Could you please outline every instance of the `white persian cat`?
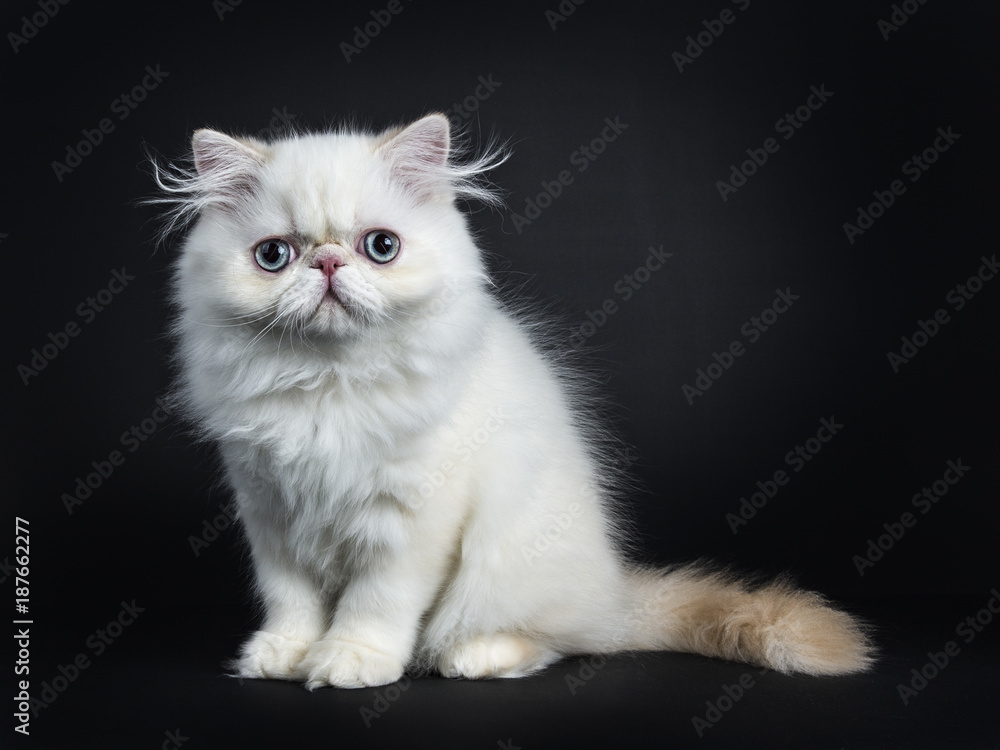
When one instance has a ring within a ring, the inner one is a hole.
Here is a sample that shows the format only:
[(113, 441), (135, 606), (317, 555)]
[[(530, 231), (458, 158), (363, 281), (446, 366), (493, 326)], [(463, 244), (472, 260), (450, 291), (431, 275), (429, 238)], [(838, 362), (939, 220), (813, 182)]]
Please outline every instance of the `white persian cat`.
[(375, 686), (395, 682), (408, 670), (435, 669), (447, 677), (484, 678), (525, 676), (567, 655), (635, 650), (678, 650), (740, 660), (784, 671), (834, 675), (864, 669), (872, 659), (863, 628), (819, 597), (781, 582), (756, 586), (693, 566), (657, 570), (628, 561), (613, 502), (621, 481), (606, 453), (603, 433), (564, 364), (543, 353), (529, 325), (495, 299), (483, 261), (456, 199), (493, 199), (478, 177), (504, 157), (495, 151), (473, 159), (455, 157), (446, 116), (434, 114), (384, 133), (340, 132), (295, 135), (269, 143), (199, 129), (193, 136), (194, 169), (156, 170), (173, 225), (197, 218), (183, 245), (174, 282), (181, 402), (204, 436), (218, 444), (250, 548), (265, 621), (243, 646), (234, 668), (238, 676), (302, 681), (310, 688)]

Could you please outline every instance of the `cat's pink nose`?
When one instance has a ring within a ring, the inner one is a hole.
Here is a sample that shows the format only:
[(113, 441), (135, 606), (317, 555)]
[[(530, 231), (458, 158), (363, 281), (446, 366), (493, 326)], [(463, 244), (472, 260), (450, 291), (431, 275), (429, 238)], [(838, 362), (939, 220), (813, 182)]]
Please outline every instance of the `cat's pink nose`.
[(328, 278), (331, 278), (338, 268), (345, 265), (343, 259), (339, 254), (332, 252), (325, 252), (318, 255), (313, 260), (310, 267), (313, 268), (321, 269)]

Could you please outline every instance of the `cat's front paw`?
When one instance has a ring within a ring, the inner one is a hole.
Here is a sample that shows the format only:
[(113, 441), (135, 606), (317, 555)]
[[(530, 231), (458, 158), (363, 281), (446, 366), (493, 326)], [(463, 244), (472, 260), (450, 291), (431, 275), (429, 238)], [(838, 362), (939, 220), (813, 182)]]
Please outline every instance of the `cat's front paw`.
[(402, 677), (405, 665), (397, 659), (367, 646), (339, 640), (323, 640), (312, 645), (299, 668), (307, 675), (305, 687), (310, 690), (326, 686), (346, 688), (373, 687), (394, 683)]
[(239, 677), (254, 679), (273, 679), (302, 680), (305, 674), (298, 668), (312, 645), (308, 642), (290, 639), (276, 633), (258, 630), (241, 648), (240, 655), (233, 663), (234, 674)]

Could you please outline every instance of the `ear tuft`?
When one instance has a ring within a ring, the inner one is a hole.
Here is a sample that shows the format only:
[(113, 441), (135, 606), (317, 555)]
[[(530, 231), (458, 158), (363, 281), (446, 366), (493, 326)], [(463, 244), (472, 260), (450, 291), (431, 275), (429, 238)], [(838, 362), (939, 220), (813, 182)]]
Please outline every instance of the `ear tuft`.
[(416, 195), (422, 199), (430, 198), (433, 194), (449, 188), (448, 163), (450, 144), (450, 123), (445, 115), (437, 113), (428, 115), (404, 128), (389, 131), (385, 134), (378, 150), (389, 165), (391, 174)]
[(196, 173), (202, 182), (206, 192), (214, 194), (222, 204), (233, 208), (252, 193), (259, 182), (260, 171), (265, 161), (264, 146), (253, 141), (236, 139), (219, 132), (208, 129), (199, 129), (193, 134), (192, 143)]

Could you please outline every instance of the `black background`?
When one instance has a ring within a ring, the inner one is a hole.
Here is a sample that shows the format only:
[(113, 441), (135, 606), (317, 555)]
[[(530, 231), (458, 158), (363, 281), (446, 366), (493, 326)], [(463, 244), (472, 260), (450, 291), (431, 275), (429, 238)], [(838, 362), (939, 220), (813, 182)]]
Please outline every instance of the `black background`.
[[(990, 281), (958, 312), (944, 298), (996, 252), (996, 6), (928, 1), (886, 39), (878, 24), (895, 12), (891, 2), (788, 3), (583, 3), (563, 20), (545, 14), (559, 5), (409, 3), (348, 62), (342, 49), (384, 4), (214, 3), (207, 1), (139, 4), (70, 2), (23, 44), (12, 37), (45, 3), (9, 3), (2, 13), (6, 149), (0, 231), (7, 281), (8, 516), (30, 521), (31, 692), (37, 699), (81, 653), (90, 663), (32, 718), (30, 739), (15, 734), (9, 747), (169, 747), (175, 732), (185, 748), (260, 747), (311, 740), (338, 746), (500, 748), (726, 745), (736, 747), (996, 747), (996, 622), (965, 644), (954, 628), (990, 602), (996, 575), (998, 281)], [(205, 533), (227, 504), (210, 448), (193, 446), (177, 420), (147, 421), (142, 443), (123, 443), (123, 434), (152, 416), (169, 382), (166, 286), (177, 240), (156, 249), (156, 210), (137, 202), (154, 193), (143, 151), (179, 158), (197, 126), (265, 136), (279, 111), (298, 128), (322, 128), (348, 118), (379, 129), (445, 110), (478, 144), (494, 133), (512, 141), (515, 155), (491, 176), (506, 193), (506, 209), (473, 208), (472, 220), (501, 283), (558, 313), (566, 341), (610, 297), (619, 307), (587, 340), (588, 360), (600, 374), (640, 487), (630, 504), (647, 557), (669, 563), (704, 557), (766, 573), (788, 572), (874, 622), (882, 658), (873, 674), (831, 680), (763, 674), (744, 666), (673, 653), (614, 658), (590, 672), (574, 659), (522, 681), (463, 683), (424, 677), (401, 690), (305, 691), (296, 685), (226, 679), (220, 666), (256, 622), (238, 532)], [(817, 431), (823, 417), (845, 425), (735, 536), (725, 518)], [(681, 391), (766, 307), (786, 287), (799, 300), (691, 405)], [(952, 319), (896, 373), (886, 355), (942, 307)], [(871, 228), (850, 243), (842, 226), (899, 178), (907, 187)], [(897, 688), (951, 639), (962, 651), (906, 705)], [(959, 458), (970, 470), (927, 514), (916, 512), (910, 499)], [(907, 510), (918, 520), (862, 577), (853, 560)], [(770, 136), (781, 148), (723, 202), (717, 184)], [(749, 672), (755, 685), (700, 738), (691, 721)], [(833, 93), (787, 141), (774, 131), (776, 121), (806, 102), (813, 85)], [(626, 302), (615, 287), (659, 246), (673, 256)], [(682, 70), (673, 59), (726, 7), (736, 19)], [(567, 168), (575, 178), (530, 224), (515, 226), (514, 216)], [(933, 144), (939, 127), (961, 136), (913, 183), (903, 163)], [(65, 498), (116, 449), (125, 461), (68, 514)], [(104, 117), (114, 128), (61, 180), (54, 168)], [(572, 155), (605, 129), (605, 117), (628, 125), (582, 173)], [(89, 322), (76, 311), (122, 269), (134, 279)], [(71, 321), (80, 330), (37, 375), (20, 369)], [(93, 637), (131, 601), (144, 611), (98, 655)], [(167, 74), (123, 120), (116, 100), (144, 80), (147, 66)], [(14, 528), (0, 544), (4, 598), (14, 599)]]

